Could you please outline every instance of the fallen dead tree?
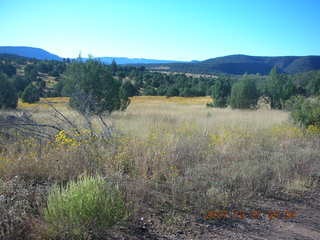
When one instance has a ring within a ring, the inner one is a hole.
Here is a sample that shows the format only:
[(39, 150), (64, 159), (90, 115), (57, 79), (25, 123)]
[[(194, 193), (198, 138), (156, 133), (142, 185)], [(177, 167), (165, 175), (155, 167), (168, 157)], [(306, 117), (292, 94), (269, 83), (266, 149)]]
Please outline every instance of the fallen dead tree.
[(0, 135), (7, 141), (13, 141), (18, 139), (16, 138), (27, 137), (33, 137), (39, 139), (50, 139), (58, 132), (63, 130), (57, 126), (49, 124), (43, 124), (39, 123), (32, 119), (32, 115), (25, 112), (21, 112), (23, 113), (18, 112), (14, 113), (11, 112), (7, 114), (2, 114), (0, 121)]
[(2, 141), (17, 141), (18, 139), (31, 137), (35, 138), (39, 140), (52, 140), (59, 132), (64, 131), (69, 133), (74, 136), (76, 135), (81, 136), (81, 131), (85, 129), (89, 130), (90, 134), (104, 138), (110, 138), (115, 130), (111, 127), (113, 126), (108, 125), (101, 115), (94, 119), (99, 122), (102, 127), (102, 131), (99, 132), (99, 135), (93, 128), (93, 123), (92, 125), (93, 118), (88, 115), (84, 114), (80, 114), (80, 117), (84, 120), (84, 124), (80, 126), (75, 123), (71, 120), (63, 113), (56, 108), (52, 103), (48, 103), (52, 111), (51, 110), (52, 120), (48, 123), (41, 123), (35, 120), (30, 112), (24, 111), (9, 112), (7, 113), (5, 112), (1, 114), (0, 119), (0, 145)]

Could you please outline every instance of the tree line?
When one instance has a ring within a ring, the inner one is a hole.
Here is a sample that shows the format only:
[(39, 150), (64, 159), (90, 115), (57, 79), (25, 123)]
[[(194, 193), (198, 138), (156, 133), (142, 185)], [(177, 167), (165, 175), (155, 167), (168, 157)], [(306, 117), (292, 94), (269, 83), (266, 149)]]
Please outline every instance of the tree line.
[[(81, 111), (94, 112), (100, 114), (105, 111), (111, 112), (116, 109), (125, 109), (130, 102), (130, 97), (138, 95), (154, 95), (171, 97), (176, 96), (190, 97), (199, 96), (211, 96), (214, 100), (211, 106), (218, 107), (224, 107), (229, 106), (242, 109), (256, 107), (258, 100), (262, 96), (269, 100), (271, 108), (278, 109), (284, 109), (288, 101), (295, 96), (312, 97), (320, 94), (320, 71), (314, 71), (291, 75), (280, 73), (275, 66), (268, 75), (264, 76), (257, 74), (231, 75), (218, 75), (210, 77), (197, 76), (189, 76), (185, 74), (171, 74), (147, 71), (145, 67), (119, 66), (114, 62), (110, 65), (106, 65), (93, 58), (85, 61), (81, 59), (60, 61), (46, 61), (32, 60), (25, 58), (15, 58), (11, 56), (4, 58), (0, 58), (0, 108), (15, 108), (19, 97), (26, 102), (36, 102), (41, 97), (66, 96), (70, 97), (70, 104)], [(43, 78), (44, 74), (55, 78), (56, 82), (54, 86), (49, 88)], [(20, 67), (24, 66), (24, 75), (18, 74)]]
[[(276, 109), (282, 109), (286, 101), (291, 97), (303, 93), (301, 92), (307, 93), (306, 91), (302, 91), (298, 85), (294, 84), (294, 80), (292, 76), (285, 74), (278, 73), (277, 68), (274, 67), (268, 76), (250, 75), (245, 74), (234, 81), (230, 77), (218, 78), (213, 85), (212, 90), (212, 96), (214, 100), (213, 106), (218, 107), (225, 107), (229, 105), (233, 108), (238, 108), (243, 109), (256, 107), (259, 98), (262, 96), (268, 98), (271, 108)], [(320, 79), (315, 78), (311, 81), (320, 81)]]

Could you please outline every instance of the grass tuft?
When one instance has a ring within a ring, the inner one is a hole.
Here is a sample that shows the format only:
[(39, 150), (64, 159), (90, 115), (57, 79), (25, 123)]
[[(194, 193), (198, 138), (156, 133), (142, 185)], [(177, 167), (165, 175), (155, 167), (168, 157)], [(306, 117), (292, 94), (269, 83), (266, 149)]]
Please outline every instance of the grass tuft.
[(97, 233), (112, 226), (126, 217), (127, 212), (121, 192), (117, 186), (106, 182), (102, 177), (98, 176), (92, 177), (86, 176), (81, 178), (77, 181), (71, 181), (64, 187), (55, 185), (49, 194), (47, 202), (47, 206), (44, 210), (44, 219), (49, 225), (50, 234), (57, 235), (65, 234), (74, 237), (78, 237), (82, 238), (91, 231)]

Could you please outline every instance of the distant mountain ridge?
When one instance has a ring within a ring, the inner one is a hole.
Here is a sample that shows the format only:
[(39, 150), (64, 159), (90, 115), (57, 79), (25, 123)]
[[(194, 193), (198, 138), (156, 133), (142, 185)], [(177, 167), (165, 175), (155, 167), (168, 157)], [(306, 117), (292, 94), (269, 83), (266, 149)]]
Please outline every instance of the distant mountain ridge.
[(101, 61), (106, 64), (111, 64), (113, 60), (115, 60), (117, 64), (155, 64), (172, 63), (181, 63), (184, 61), (168, 60), (160, 60), (154, 59), (136, 58), (118, 57), (97, 57), (94, 59), (98, 59)]
[[(40, 48), (29, 47), (17, 46), (0, 46), (0, 54), (12, 54), (30, 58), (33, 58), (41, 60), (56, 60), (60, 61), (64, 59)], [(100, 59), (103, 63), (107, 64), (111, 64), (114, 59), (118, 64), (153, 64), (176, 63), (181, 63), (184, 61), (166, 60), (149, 59), (141, 58), (137, 58), (117, 57), (95, 57), (95, 59)], [(85, 60), (88, 58), (82, 58)]]
[(40, 48), (29, 47), (19, 46), (0, 46), (0, 53), (3, 54), (12, 54), (25, 57), (31, 58), (35, 58), (41, 60), (58, 60), (58, 61), (62, 60), (62, 58), (56, 55), (44, 50)]
[(165, 64), (157, 65), (149, 65), (148, 68), (154, 69), (163, 68), (167, 71), (212, 74), (222, 73), (233, 74), (245, 74), (243, 73), (254, 74), (258, 73), (264, 75), (269, 73), (272, 68), (276, 65), (280, 72), (292, 74), (320, 69), (320, 56), (285, 56), (273, 57), (255, 56), (241, 55), (232, 55), (214, 58), (198, 62)]
[[(273, 67), (276, 66), (280, 72), (292, 74), (316, 70), (320, 70), (320, 56), (281, 56), (277, 57), (257, 56), (253, 56), (237, 54), (238, 55), (232, 55), (213, 58), (202, 61), (195, 60), (188, 62), (169, 60), (146, 59), (142, 58), (110, 57), (97, 57), (94, 59), (98, 59), (104, 63), (109, 64), (114, 60), (119, 64), (125, 64), (145, 66), (149, 69), (170, 71), (175, 72), (183, 72), (201, 74), (215, 74), (219, 73), (232, 74), (242, 74), (246, 73), (250, 74), (254, 74), (258, 73), (263, 75), (268, 74)], [(34, 58), (42, 60), (63, 60), (63, 58), (39, 48), (27, 47), (0, 46), (0, 54), (12, 54), (30, 58)], [(88, 58), (84, 58), (85, 61)]]

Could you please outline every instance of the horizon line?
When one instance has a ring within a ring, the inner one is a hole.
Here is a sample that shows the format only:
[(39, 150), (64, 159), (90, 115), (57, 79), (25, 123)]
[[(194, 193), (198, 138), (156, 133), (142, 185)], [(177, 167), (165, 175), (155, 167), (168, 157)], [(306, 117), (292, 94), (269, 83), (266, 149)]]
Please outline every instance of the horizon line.
[(268, 55), (252, 55), (243, 53), (239, 53), (226, 55), (212, 57), (201, 59), (203, 60), (195, 59), (181, 60), (173, 59), (153, 58), (154, 57), (149, 58), (141, 57), (130, 57), (124, 56), (126, 57), (120, 56), (95, 56), (92, 54), (87, 54), (87, 57), (82, 57), (81, 54), (81, 50), (78, 56), (74, 57), (63, 57), (54, 53), (43, 48), (30, 46), (14, 46), (8, 45), (6, 46), (0, 46), (1, 47), (16, 47), (33, 48), (43, 50), (53, 55), (55, 55), (62, 59), (75, 59), (79, 57), (84, 58), (88, 58), (91, 56), (94, 58), (116, 58), (137, 59), (151, 60), (168, 61), (185, 62), (200, 61), (205, 61), (211, 59), (223, 57), (234, 56), (239, 56), (260, 57), (305, 57), (320, 56), (320, 54), (318, 55)]

